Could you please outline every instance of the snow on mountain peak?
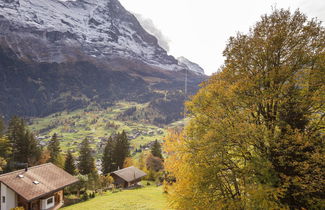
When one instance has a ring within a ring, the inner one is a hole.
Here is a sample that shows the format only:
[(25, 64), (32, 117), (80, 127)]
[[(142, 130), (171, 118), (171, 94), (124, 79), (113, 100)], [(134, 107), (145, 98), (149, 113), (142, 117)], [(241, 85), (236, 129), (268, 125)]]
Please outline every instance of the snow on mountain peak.
[(199, 65), (188, 60), (187, 58), (183, 57), (178, 57), (177, 60), (179, 61), (179, 65), (184, 66), (186, 68), (187, 68), (192, 71), (198, 74), (204, 74), (204, 72), (203, 68), (199, 66)]
[(41, 62), (63, 62), (70, 58), (77, 50), (89, 56), (101, 59), (124, 58), (133, 60), (135, 59), (163, 69), (177, 71), (187, 68), (196, 72), (204, 72), (193, 67), (192, 62), (179, 62), (173, 57), (168, 55), (166, 51), (158, 45), (157, 39), (145, 31), (134, 16), (129, 12), (116, 0), (5, 0), (0, 0), (0, 43), (4, 43), (10, 47), (20, 56), (35, 60)]

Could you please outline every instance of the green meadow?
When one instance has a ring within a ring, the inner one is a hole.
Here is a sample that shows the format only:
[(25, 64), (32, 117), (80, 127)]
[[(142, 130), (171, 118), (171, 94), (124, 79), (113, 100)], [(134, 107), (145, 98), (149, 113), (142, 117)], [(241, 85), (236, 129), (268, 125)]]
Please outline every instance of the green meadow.
[(162, 187), (151, 186), (147, 186), (139, 189), (128, 190), (124, 190), (116, 193), (108, 192), (101, 196), (96, 197), (87, 201), (83, 202), (63, 208), (63, 210), (116, 210), (120, 209), (135, 210), (139, 209), (144, 210), (153, 210), (168, 209), (167, 204), (166, 194), (163, 194)]

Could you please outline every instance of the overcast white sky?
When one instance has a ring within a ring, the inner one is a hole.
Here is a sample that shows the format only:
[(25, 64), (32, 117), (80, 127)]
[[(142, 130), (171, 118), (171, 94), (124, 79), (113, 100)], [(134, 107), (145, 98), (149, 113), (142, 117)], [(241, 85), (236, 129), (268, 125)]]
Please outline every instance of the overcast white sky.
[(169, 54), (176, 57), (183, 56), (197, 63), (204, 68), (206, 73), (209, 75), (217, 71), (222, 64), (224, 59), (222, 53), (229, 37), (235, 35), (237, 31), (244, 32), (248, 32), (249, 28), (257, 22), (262, 14), (270, 13), (273, 5), (277, 8), (289, 8), (293, 11), (298, 8), (310, 18), (315, 17), (322, 21), (325, 21), (325, 0), (225, 0), (221, 1), (215, 0), (119, 0), (128, 11), (139, 14), (144, 18), (151, 19), (154, 24), (162, 33), (169, 42)]

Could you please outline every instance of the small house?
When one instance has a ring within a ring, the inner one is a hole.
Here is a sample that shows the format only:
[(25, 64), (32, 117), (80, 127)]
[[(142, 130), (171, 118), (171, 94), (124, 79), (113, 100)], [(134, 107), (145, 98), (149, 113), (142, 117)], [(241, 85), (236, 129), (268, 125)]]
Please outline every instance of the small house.
[(111, 175), (113, 177), (115, 186), (120, 187), (127, 188), (135, 185), (139, 182), (140, 182), (143, 177), (147, 175), (146, 173), (139, 169), (133, 166), (112, 172)]
[(0, 192), (1, 204), (1, 210), (9, 210), (16, 207), (22, 207), (26, 210), (46, 210), (50, 209), (52, 210), (60, 208), (64, 204), (63, 193), (64, 188), (78, 182), (78, 179), (68, 173), (67, 172), (51, 163), (50, 163), (40, 165), (0, 175), (0, 184), (1, 188)]

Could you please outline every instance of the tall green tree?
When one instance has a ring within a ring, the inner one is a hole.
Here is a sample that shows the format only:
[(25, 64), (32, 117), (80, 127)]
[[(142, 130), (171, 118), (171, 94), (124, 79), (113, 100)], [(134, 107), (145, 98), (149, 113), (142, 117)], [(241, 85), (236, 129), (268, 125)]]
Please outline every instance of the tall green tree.
[(117, 170), (118, 168), (122, 169), (124, 164), (125, 159), (130, 156), (130, 150), (129, 152), (130, 144), (125, 131), (123, 129), (122, 133), (118, 133), (114, 138), (115, 144), (115, 148), (113, 154), (113, 159), (114, 163), (117, 163), (114, 166), (114, 170)]
[(23, 160), (27, 158), (29, 166), (32, 166), (37, 165), (41, 157), (42, 152), (42, 148), (39, 143), (34, 134), (27, 129), (26, 130), (26, 137), (25, 145), (21, 145), (21, 151), (26, 151), (25, 158), (21, 158), (20, 160)]
[(72, 175), (76, 175), (76, 170), (75, 159), (71, 151), (68, 151), (65, 161), (64, 166), (64, 170), (71, 174)]
[(113, 137), (110, 137), (104, 149), (102, 160), (102, 170), (104, 174), (123, 168), (126, 158), (130, 156), (130, 152), (129, 150), (130, 144), (125, 131), (118, 133)]
[(88, 138), (85, 138), (82, 142), (80, 148), (79, 164), (78, 166), (80, 174), (85, 175), (87, 175), (93, 173), (94, 170), (95, 172), (95, 165), (90, 146)]
[(102, 160), (102, 170), (103, 174), (107, 174), (115, 170), (115, 166), (114, 165), (116, 164), (114, 158), (113, 160), (114, 155), (115, 145), (113, 139), (110, 137), (107, 142), (106, 146), (105, 146), (103, 155)]
[(15, 165), (15, 163), (21, 164), (22, 163), (27, 163), (31, 166), (37, 164), (41, 156), (41, 153), (42, 149), (35, 137), (33, 133), (32, 133), (26, 128), (24, 120), (17, 117), (13, 117), (10, 122), (8, 128), (7, 135), (10, 142), (12, 146), (12, 153), (11, 160), (14, 164), (12, 165)]
[(158, 141), (159, 140), (155, 140), (151, 148), (151, 153), (152, 155), (161, 159), (163, 159), (161, 145)]
[(51, 162), (55, 164), (56, 165), (60, 165), (60, 154), (61, 150), (60, 147), (60, 143), (59, 141), (56, 133), (54, 133), (50, 141), (49, 140), (48, 150), (50, 154), (50, 157), (49, 162)]
[(175, 208), (182, 209), (190, 208), (207, 209), (278, 209), (282, 208), (299, 209), (323, 209), (325, 194), (325, 164), (322, 160), (325, 152), (324, 136), (325, 84), (325, 31), (320, 22), (315, 19), (310, 20), (298, 10), (292, 14), (289, 10), (274, 10), (272, 14), (262, 16), (261, 20), (246, 34), (239, 34), (235, 37), (231, 37), (224, 53), (226, 60), (222, 70), (211, 77), (187, 105), (191, 120), (182, 134), (170, 134), (166, 141), (166, 151), (169, 155), (166, 165), (167, 170), (178, 180), (169, 189), (169, 196)]

